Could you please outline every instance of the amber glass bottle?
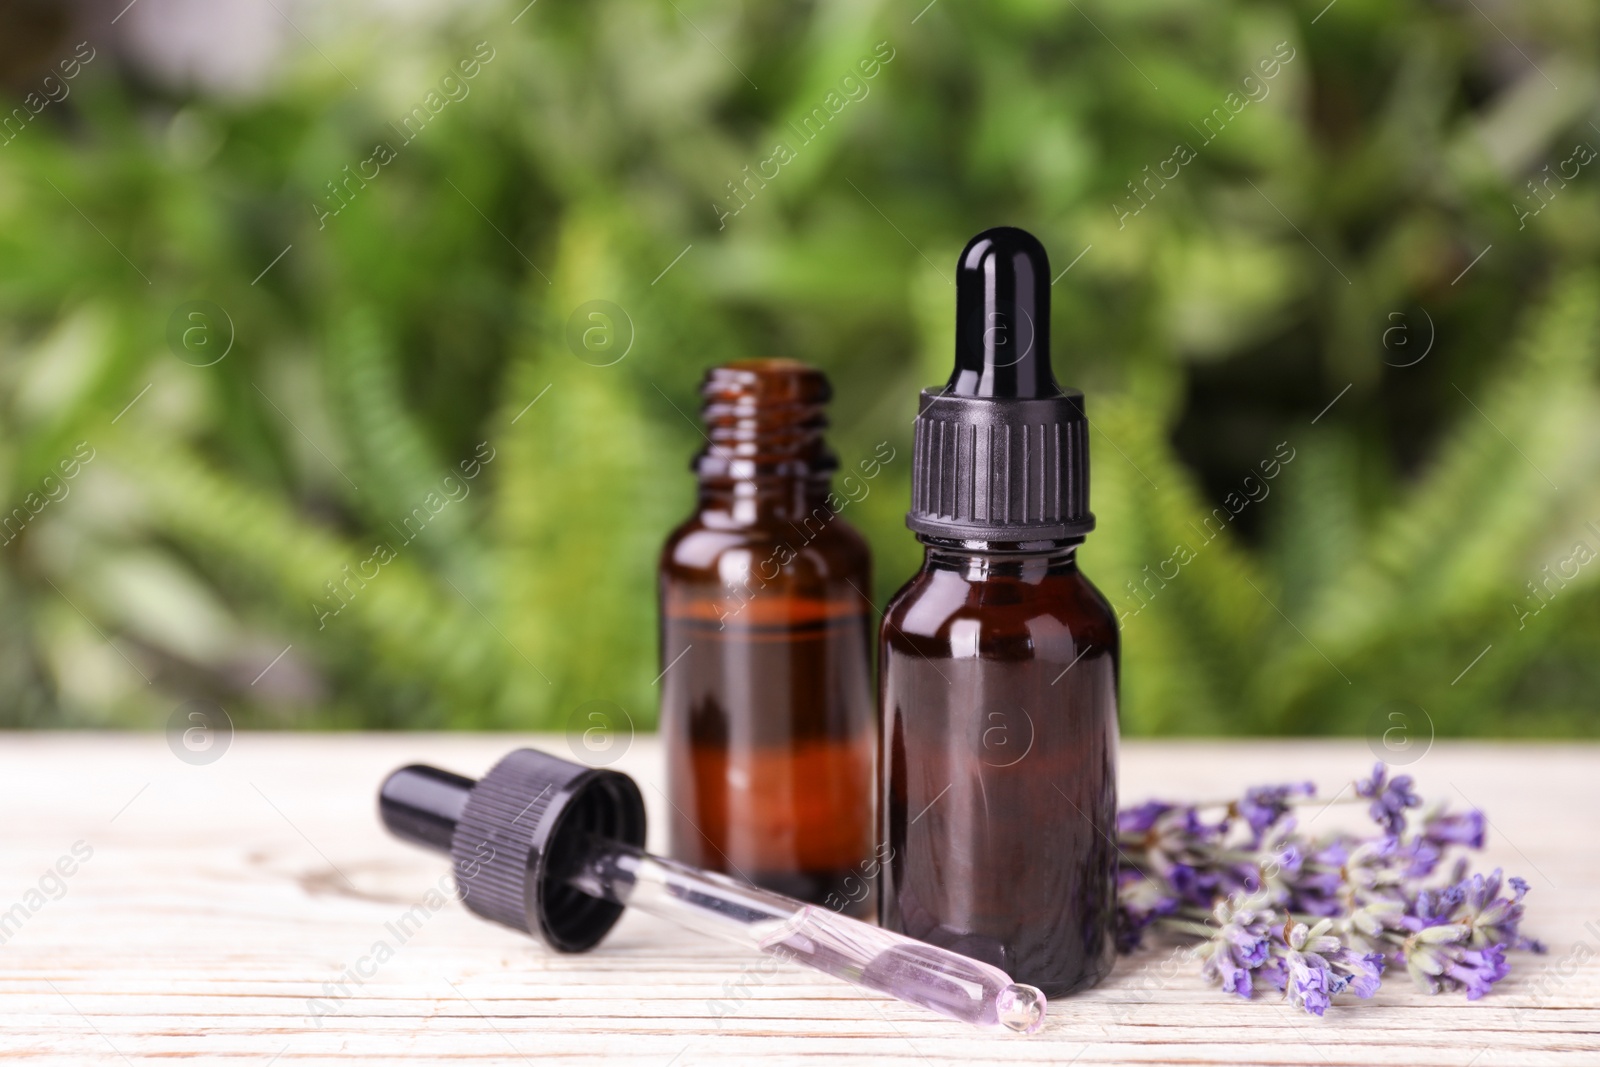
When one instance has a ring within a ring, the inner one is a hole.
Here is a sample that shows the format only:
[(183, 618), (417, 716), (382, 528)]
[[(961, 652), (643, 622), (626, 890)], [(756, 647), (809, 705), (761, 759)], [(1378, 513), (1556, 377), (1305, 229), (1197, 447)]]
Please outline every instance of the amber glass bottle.
[(996, 228), (974, 238), (957, 264), (958, 340), (955, 372), (943, 390), (925, 390), (915, 429), (910, 526), (925, 546), (925, 565), (887, 606), (882, 631), (884, 874), (879, 918), (886, 927), (988, 962), (1053, 997), (1092, 985), (1109, 971), (1114, 952), (1116, 762), (1119, 641), (1115, 615), (1106, 600), (1078, 570), (1075, 548), (1094, 524), (1087, 505), (1087, 429), (1081, 394), (1057, 386), (1049, 364), (1049, 269), (1043, 246), (1021, 230)]
[(864, 539), (838, 514), (842, 502), (830, 493), (830, 476), (838, 464), (822, 437), (830, 388), (821, 372), (793, 360), (747, 360), (711, 369), (701, 387), (707, 447), (695, 459), (699, 490), (697, 511), (668, 538), (660, 562), (662, 733), (667, 754), (671, 857), (854, 915), (873, 908), (877, 726), (871, 671), (870, 556)]

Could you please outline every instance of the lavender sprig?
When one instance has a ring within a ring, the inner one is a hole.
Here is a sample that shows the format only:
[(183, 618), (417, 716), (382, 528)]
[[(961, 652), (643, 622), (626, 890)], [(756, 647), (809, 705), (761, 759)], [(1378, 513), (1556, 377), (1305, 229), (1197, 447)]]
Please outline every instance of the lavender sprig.
[(1416, 814), (1422, 803), (1408, 774), (1390, 778), (1380, 762), (1370, 777), (1354, 781), (1351, 802), (1366, 802), (1377, 829), (1367, 836), (1340, 832), (1314, 837), (1299, 828), (1293, 811), (1316, 798), (1312, 783), (1256, 787), (1225, 803), (1186, 805), (1155, 801), (1124, 810), (1118, 816), (1119, 872), (1118, 949), (1133, 952), (1152, 930), (1201, 939), (1202, 975), (1228, 993), (1250, 998), (1264, 983), (1310, 1014), (1321, 1016), (1341, 993), (1367, 999), (1377, 991), (1387, 967), (1403, 967), (1417, 986), (1430, 993), (1463, 990), (1470, 1001), (1486, 994), (1508, 972), (1507, 951), (1544, 951), (1544, 945), (1520, 932), (1527, 883), (1516, 877), (1502, 882), (1502, 871), (1468, 875), (1464, 856), (1442, 878), (1439, 871), (1453, 849), (1482, 849), (1486, 823), (1481, 811), (1451, 812), (1439, 804)]

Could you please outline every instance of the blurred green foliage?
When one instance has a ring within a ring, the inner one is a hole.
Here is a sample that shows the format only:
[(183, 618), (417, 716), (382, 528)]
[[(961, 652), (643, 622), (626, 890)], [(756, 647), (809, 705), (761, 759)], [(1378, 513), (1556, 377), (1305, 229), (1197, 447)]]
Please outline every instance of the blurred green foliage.
[[(838, 0), (781, 5), (599, 0), (588, 4), (453, 8), (403, 23), (311, 21), (313, 39), (264, 94), (238, 99), (160, 88), (107, 51), (0, 146), (0, 483), (15, 520), (0, 558), (0, 724), (155, 725), (188, 698), (215, 699), (248, 726), (557, 727), (587, 700), (615, 700), (643, 727), (655, 719), (654, 554), (691, 503), (697, 384), (707, 365), (753, 354), (791, 355), (824, 366), (835, 383), (833, 444), (847, 465), (888, 439), (900, 455), (849, 516), (874, 543), (880, 606), (921, 559), (902, 523), (915, 395), (949, 372), (955, 252), (978, 229), (1010, 223), (1038, 232), (1056, 260), (1056, 373), (1089, 393), (1097, 531), (1084, 551), (1086, 569), (1124, 616), (1127, 733), (1371, 732), (1422, 709), (1441, 734), (1600, 733), (1600, 573), (1575, 546), (1600, 554), (1600, 167), (1572, 163), (1576, 144), (1596, 145), (1598, 7), (1565, 2), (1083, 3)], [(596, 299), (617, 305), (628, 354), (610, 365), (568, 342), (575, 310)], [(197, 299), (223, 308), (225, 321), (174, 315)], [(10, 78), (18, 107), (42, 76), (33, 68)], [(181, 360), (167, 336), (200, 324)], [(427, 526), (407, 541), (402, 524), (422, 506)], [(64, 477), (79, 441), (94, 457)], [(467, 80), (457, 64), (492, 53)]]

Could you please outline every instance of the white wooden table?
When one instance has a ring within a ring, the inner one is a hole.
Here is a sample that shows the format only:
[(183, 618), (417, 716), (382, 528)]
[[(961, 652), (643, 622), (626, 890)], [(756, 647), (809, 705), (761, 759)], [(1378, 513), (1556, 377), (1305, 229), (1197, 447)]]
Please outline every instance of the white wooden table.
[[(569, 753), (564, 736), (240, 734), (217, 763), (193, 767), (175, 758), (162, 735), (2, 734), (0, 738), (0, 1058), (7, 1063), (401, 1063), (693, 1065), (1066, 1063), (1341, 1064), (1600, 1064), (1600, 746), (1440, 743), (1412, 768), (1424, 793), (1484, 806), (1493, 822), (1486, 860), (1530, 881), (1528, 931), (1550, 942), (1549, 956), (1516, 956), (1514, 973), (1485, 1001), (1420, 995), (1398, 974), (1377, 998), (1310, 1019), (1269, 998), (1245, 1003), (1203, 986), (1189, 963), (1164, 969), (1167, 951), (1124, 960), (1100, 989), (1052, 1004), (1046, 1029), (1032, 1038), (979, 1032), (792, 967), (771, 967), (642, 915), (629, 915), (594, 953), (562, 958), (449, 902), (429, 913), (425, 901), (447, 873), (447, 861), (388, 838), (375, 817), (374, 792), (385, 772), (421, 760), (475, 776), (520, 744)], [(1128, 742), (1123, 749), (1122, 798), (1221, 796), (1249, 783), (1314, 778), (1329, 794), (1371, 765), (1371, 753), (1361, 742)], [(641, 736), (615, 766), (640, 778), (656, 830), (662, 829), (659, 747)], [(392, 926), (420, 901), (428, 918), (402, 940)], [(45, 876), (64, 856), (71, 877)], [(340, 974), (356, 966), (369, 973), (355, 983)]]

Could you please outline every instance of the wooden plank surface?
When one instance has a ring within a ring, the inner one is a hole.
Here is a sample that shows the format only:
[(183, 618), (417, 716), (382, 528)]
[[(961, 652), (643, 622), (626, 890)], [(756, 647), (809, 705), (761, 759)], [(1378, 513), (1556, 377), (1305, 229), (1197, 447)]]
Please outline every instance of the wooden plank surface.
[[(0, 1060), (21, 1063), (402, 1063), (691, 1065), (1077, 1063), (1498, 1065), (1600, 1063), (1600, 746), (1439, 743), (1411, 768), (1425, 794), (1483, 806), (1493, 823), (1486, 860), (1530, 881), (1528, 931), (1550, 942), (1549, 956), (1517, 955), (1513, 974), (1482, 1002), (1422, 995), (1396, 975), (1377, 998), (1310, 1019), (1272, 999), (1242, 1002), (1202, 985), (1193, 964), (1158, 950), (1124, 961), (1100, 989), (1052, 1003), (1046, 1030), (1031, 1038), (975, 1031), (787, 965), (775, 966), (641, 915), (629, 915), (594, 953), (559, 957), (448, 902), (429, 910), (429, 890), (448, 889), (447, 862), (389, 839), (375, 819), (374, 790), (387, 770), (421, 760), (477, 776), (507, 750), (524, 744), (570, 753), (564, 736), (239, 734), (219, 761), (196, 767), (176, 759), (162, 735), (0, 734), (0, 792), (5, 820), (0, 855), (0, 912), (12, 915), (0, 949)], [(1126, 742), (1121, 781), (1122, 798), (1229, 796), (1245, 784), (1313, 778), (1329, 796), (1373, 762), (1364, 742)], [(641, 780), (656, 831), (663, 828), (659, 746), (639, 736), (615, 765)], [(393, 925), (421, 902), (427, 920), (405, 937)]]

